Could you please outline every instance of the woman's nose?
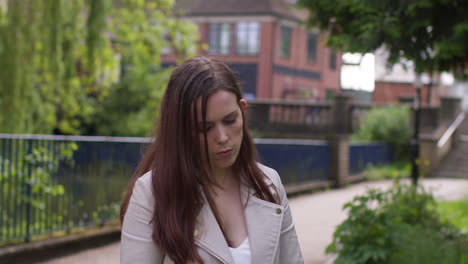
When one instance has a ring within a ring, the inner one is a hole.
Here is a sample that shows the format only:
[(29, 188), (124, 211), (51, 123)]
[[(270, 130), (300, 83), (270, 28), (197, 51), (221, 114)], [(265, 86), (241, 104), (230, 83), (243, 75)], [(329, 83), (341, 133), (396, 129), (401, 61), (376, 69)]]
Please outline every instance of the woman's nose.
[(216, 132), (215, 139), (217, 143), (221, 144), (225, 143), (228, 139), (228, 137), (226, 129), (222, 126), (218, 126), (218, 129), (217, 127)]

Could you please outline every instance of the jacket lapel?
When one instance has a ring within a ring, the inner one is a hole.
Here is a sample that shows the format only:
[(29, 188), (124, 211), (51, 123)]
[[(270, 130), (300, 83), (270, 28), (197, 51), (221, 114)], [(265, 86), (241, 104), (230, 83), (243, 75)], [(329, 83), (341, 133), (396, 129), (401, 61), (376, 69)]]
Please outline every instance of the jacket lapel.
[(199, 214), (197, 226), (195, 232), (195, 244), (204, 250), (223, 263), (231, 264), (234, 263), (226, 241), (224, 237), (217, 221), (205, 197), (204, 204)]
[(241, 195), (243, 204), (247, 204), (244, 211), (247, 226), (250, 245), (251, 249), (252, 263), (273, 263), (276, 253), (279, 241), (283, 216), (283, 207), (279, 205), (262, 200), (254, 196), (253, 190), (241, 186)]
[[(255, 197), (253, 190), (248, 188), (241, 184), (241, 202), (245, 206), (244, 215), (247, 227), (251, 251), (252, 263), (273, 263), (279, 242), (280, 235), (283, 216), (283, 206), (268, 202)], [(217, 259), (222, 263), (233, 264), (234, 262), (226, 241), (224, 237), (217, 221), (205, 197), (204, 203), (197, 220), (197, 226), (195, 232), (195, 241), (196, 245), (203, 249)], [(271, 186), (274, 184), (267, 179), (267, 184)]]

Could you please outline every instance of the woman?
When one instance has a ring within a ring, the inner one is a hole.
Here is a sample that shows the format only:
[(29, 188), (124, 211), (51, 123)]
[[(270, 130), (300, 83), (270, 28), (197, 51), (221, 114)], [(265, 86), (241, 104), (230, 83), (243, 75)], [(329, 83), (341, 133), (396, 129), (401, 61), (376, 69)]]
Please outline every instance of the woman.
[(234, 264), (255, 263), (303, 263), (302, 257), (284, 188), (276, 171), (257, 163), (255, 147), (247, 129), (246, 118), (247, 102), (243, 99), (238, 82), (231, 70), (223, 63), (215, 59), (200, 57), (191, 59), (174, 69), (162, 102), (158, 127), (155, 135), (157, 139), (149, 146), (132, 179), (121, 209), (122, 232), (121, 249), (121, 263), (230, 263)]

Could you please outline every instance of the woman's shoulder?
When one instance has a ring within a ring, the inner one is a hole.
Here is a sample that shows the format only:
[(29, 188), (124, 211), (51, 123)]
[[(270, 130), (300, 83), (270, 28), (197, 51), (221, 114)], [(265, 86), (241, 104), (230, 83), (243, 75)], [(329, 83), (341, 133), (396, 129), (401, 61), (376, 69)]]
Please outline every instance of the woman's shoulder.
[(150, 171), (139, 177), (137, 181), (135, 183), (134, 188), (133, 186), (132, 198), (142, 201), (148, 202), (150, 203), (154, 201), (152, 190), (152, 172)]
[(281, 181), (280, 177), (276, 170), (260, 163), (257, 163), (257, 165), (266, 176), (267, 176), (265, 180), (270, 184), (274, 184), (277, 188), (282, 184)]
[(144, 183), (144, 184), (151, 185), (152, 181), (152, 171), (149, 171), (147, 172), (141, 176), (139, 178), (137, 181), (140, 181)]

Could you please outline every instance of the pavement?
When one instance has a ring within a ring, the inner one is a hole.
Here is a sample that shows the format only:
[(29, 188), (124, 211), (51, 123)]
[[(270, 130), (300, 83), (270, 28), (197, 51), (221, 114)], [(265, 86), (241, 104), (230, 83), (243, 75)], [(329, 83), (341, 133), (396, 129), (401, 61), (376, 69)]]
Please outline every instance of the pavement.
[[(292, 197), (289, 201), (301, 247), (306, 264), (327, 264), (332, 263), (336, 256), (324, 254), (326, 248), (331, 243), (334, 230), (347, 216), (341, 209), (343, 205), (357, 195), (364, 194), (368, 188), (388, 189), (391, 185), (391, 181), (381, 181), (379, 182), (364, 182), (351, 185), (344, 188), (324, 191)], [(75, 254), (51, 260), (46, 262), (42, 262), (42, 264), (106, 264), (119, 263), (120, 246), (119, 241), (105, 246), (93, 249), (82, 251)], [(422, 183), (426, 189), (432, 190), (435, 198), (438, 200), (457, 200), (468, 196), (468, 179), (423, 179)]]

